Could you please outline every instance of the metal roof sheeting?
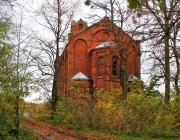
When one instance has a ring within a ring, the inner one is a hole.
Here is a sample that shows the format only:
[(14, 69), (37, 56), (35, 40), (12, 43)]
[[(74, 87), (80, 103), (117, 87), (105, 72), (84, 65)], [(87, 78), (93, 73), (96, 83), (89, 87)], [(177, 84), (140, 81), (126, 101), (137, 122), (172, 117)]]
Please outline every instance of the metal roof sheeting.
[(81, 72), (78, 72), (78, 73), (70, 79), (75, 80), (90, 80), (90, 78), (89, 78)]
[(96, 47), (95, 48), (95, 49), (99, 49), (107, 47), (112, 47), (116, 45), (114, 41), (110, 40), (107, 41), (102, 43)]
[(135, 81), (139, 79), (135, 76), (136, 75), (130, 74), (128, 78), (128, 81)]

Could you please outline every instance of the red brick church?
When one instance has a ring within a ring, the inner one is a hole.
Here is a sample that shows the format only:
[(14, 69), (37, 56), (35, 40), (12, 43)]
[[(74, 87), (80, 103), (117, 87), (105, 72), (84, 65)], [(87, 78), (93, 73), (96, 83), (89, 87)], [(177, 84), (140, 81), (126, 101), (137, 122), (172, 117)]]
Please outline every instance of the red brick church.
[(60, 74), (58, 79), (59, 89), (58, 89), (60, 94), (64, 93), (69, 94), (76, 94), (73, 92), (74, 88), (78, 89), (79, 87), (81, 93), (86, 93), (90, 92), (91, 87), (94, 90), (102, 88), (110, 91), (111, 87), (116, 88), (120, 88), (119, 71), (119, 63), (121, 60), (119, 53), (119, 51), (122, 47), (126, 49), (126, 57), (127, 55), (126, 64), (126, 69), (127, 73), (126, 77), (133, 76), (140, 78), (140, 56), (139, 58), (140, 45), (139, 41), (133, 40), (128, 34), (123, 31), (109, 20), (109, 18), (105, 17), (100, 21), (88, 27), (87, 23), (80, 19), (78, 22), (72, 21), (71, 26), (71, 31), (68, 35), (69, 41), (64, 50), (61, 56), (60, 65)]

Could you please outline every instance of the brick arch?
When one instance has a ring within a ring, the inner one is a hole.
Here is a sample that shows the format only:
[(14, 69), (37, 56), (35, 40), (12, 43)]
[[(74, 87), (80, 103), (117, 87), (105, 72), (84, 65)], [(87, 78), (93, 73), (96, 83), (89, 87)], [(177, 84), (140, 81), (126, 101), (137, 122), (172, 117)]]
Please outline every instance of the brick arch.
[(110, 32), (111, 31), (109, 31), (105, 29), (100, 29), (102, 30), (98, 30), (98, 31), (94, 33), (93, 38), (99, 41), (107, 40), (108, 39), (112, 38), (112, 36)]
[(91, 45), (89, 46), (92, 46), (92, 50), (94, 48), (103, 42), (107, 41), (108, 40), (113, 40), (113, 34), (109, 31), (105, 29), (103, 29), (96, 31), (92, 36)]
[(82, 39), (79, 39), (75, 41), (74, 46), (74, 54), (73, 52), (74, 56), (74, 62), (75, 60), (74, 67), (75, 73), (80, 72), (81, 72), (86, 75), (87, 75), (87, 43), (86, 41)]

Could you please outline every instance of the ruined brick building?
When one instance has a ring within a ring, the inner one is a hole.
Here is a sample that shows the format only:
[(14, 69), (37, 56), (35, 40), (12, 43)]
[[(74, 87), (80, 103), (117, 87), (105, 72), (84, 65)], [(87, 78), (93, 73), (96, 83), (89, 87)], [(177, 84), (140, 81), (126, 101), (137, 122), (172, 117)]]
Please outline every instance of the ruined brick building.
[(59, 89), (59, 93), (66, 93), (71, 94), (72, 87), (72, 83), (81, 88), (81, 92), (88, 93), (88, 88), (93, 87), (94, 90), (102, 88), (110, 91), (111, 87), (118, 88), (120, 87), (119, 72), (119, 63), (121, 60), (119, 53), (120, 48), (124, 48), (126, 51), (126, 56), (127, 56), (126, 60), (127, 78), (131, 75), (133, 75), (140, 78), (140, 59), (139, 55), (140, 47), (140, 43), (132, 39), (128, 34), (123, 31), (109, 20), (109, 18), (105, 17), (100, 21), (88, 27), (87, 23), (81, 19), (76, 22), (72, 20), (71, 31), (68, 36), (69, 41), (64, 50), (61, 56), (60, 69), (60, 74), (58, 78)]

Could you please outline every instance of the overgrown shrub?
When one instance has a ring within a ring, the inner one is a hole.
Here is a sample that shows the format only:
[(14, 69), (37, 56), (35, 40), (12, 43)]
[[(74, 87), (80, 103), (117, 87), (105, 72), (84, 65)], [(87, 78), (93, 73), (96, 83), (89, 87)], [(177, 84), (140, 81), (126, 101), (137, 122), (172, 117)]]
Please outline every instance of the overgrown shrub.
[(140, 134), (145, 134), (153, 136), (166, 135), (168, 135), (174, 127), (174, 116), (171, 111), (170, 106), (163, 104), (162, 99), (159, 99), (151, 96), (147, 96), (144, 94), (130, 94), (128, 97), (128, 99), (126, 105), (123, 109), (124, 109), (123, 126), (124, 126), (122, 131), (129, 133)]
[(87, 118), (89, 112), (89, 107), (87, 102), (79, 103), (80, 104), (75, 103), (72, 99), (67, 96), (65, 96), (61, 98), (61, 100), (58, 104), (58, 109), (57, 114), (55, 119), (57, 124), (68, 124), (69, 127), (72, 127), (78, 129), (82, 129), (86, 128), (86, 125), (88, 125)]
[(174, 117), (175, 121), (174, 124), (177, 129), (180, 129), (180, 95), (178, 94), (174, 96), (174, 99), (171, 103), (171, 107)]
[(101, 130), (105, 131), (119, 133), (117, 132), (139, 135), (147, 135), (153, 137), (165, 136), (163, 137), (171, 136), (175, 136), (179, 129), (179, 114), (180, 112), (179, 97), (174, 98), (169, 105), (164, 104), (163, 99), (156, 96), (152, 96), (151, 97), (152, 93), (149, 94), (141, 89), (132, 90), (128, 95), (127, 101), (123, 102), (119, 99), (121, 91), (116, 89), (109, 92), (102, 90), (98, 90), (94, 95), (95, 101), (83, 102), (77, 102), (71, 98), (67, 96), (62, 97), (58, 104), (58, 109), (57, 114), (54, 120), (54, 123), (62, 125), (63, 124), (67, 126), (72, 127), (78, 129), (86, 129)]
[[(15, 137), (16, 134), (14, 122), (12, 118), (12, 114), (13, 116), (12, 112), (11, 112), (7, 110), (0, 110), (0, 140), (13, 140), (17, 139)], [(19, 137), (20, 140), (39, 140), (34, 136), (33, 136), (30, 130), (26, 128), (20, 128), (20, 132)]]
[(6, 110), (5, 112), (5, 110), (1, 110), (0, 113), (0, 139), (12, 139), (14, 134), (13, 135), (14, 131), (13, 133), (14, 126), (13, 121), (11, 118), (12, 114)]
[(105, 91), (101, 89), (95, 93), (95, 98), (97, 99), (97, 103), (95, 104), (91, 114), (92, 114), (91, 125), (92, 127), (96, 129), (107, 130), (110, 132), (118, 131), (120, 129), (122, 120), (123, 113), (122, 112), (122, 106), (121, 108), (119, 97), (120, 99), (120, 90), (115, 90), (117, 89), (110, 91), (112, 92)]

